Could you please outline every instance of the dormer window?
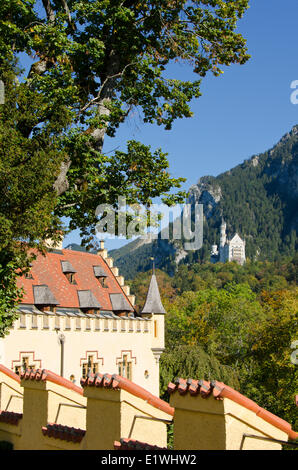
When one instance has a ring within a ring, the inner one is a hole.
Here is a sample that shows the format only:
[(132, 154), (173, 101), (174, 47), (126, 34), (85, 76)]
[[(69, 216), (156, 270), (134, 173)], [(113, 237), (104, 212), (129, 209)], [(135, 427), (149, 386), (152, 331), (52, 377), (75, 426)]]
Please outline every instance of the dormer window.
[(82, 312), (86, 314), (92, 315), (96, 315), (95, 314), (99, 313), (99, 309), (91, 308), (81, 308)]
[(56, 306), (52, 305), (41, 305), (37, 306), (38, 309), (39, 310), (43, 312), (51, 312), (55, 313), (56, 311)]
[(100, 266), (93, 266), (94, 274), (95, 276), (99, 281), (102, 287), (107, 287), (107, 283), (106, 281), (108, 276), (107, 275), (104, 269)]
[(78, 295), (79, 302), (80, 308), (83, 313), (92, 314), (97, 313), (101, 307), (98, 301), (92, 292), (93, 291), (87, 290), (80, 290), (82, 291), (77, 291)]
[(24, 275), (25, 279), (31, 279), (32, 281), (33, 277), (30, 271), (28, 273), (27, 271)]
[(122, 316), (126, 315), (130, 316), (130, 315), (133, 310), (132, 306), (129, 303), (125, 297), (122, 293), (114, 293), (109, 295), (112, 307), (113, 312), (118, 316)]
[(62, 272), (64, 273), (70, 284), (76, 285), (77, 284), (75, 278), (75, 276), (76, 270), (74, 269), (69, 261), (61, 261)]
[(77, 284), (75, 278), (75, 274), (73, 273), (66, 273), (65, 275), (68, 280), (70, 284), (76, 285)]
[(48, 311), (55, 312), (58, 302), (51, 291), (47, 285), (35, 285), (34, 287), (33, 285), (34, 304), (39, 310), (44, 312)]

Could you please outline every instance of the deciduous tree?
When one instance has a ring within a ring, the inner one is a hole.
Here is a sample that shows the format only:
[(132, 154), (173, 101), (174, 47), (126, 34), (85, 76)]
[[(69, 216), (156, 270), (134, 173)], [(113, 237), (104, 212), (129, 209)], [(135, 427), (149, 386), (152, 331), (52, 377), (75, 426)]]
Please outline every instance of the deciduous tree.
[[(105, 135), (114, 136), (118, 128), (128, 117), (132, 109), (139, 108), (143, 122), (158, 124), (169, 130), (175, 119), (191, 116), (190, 101), (200, 95), (201, 80), (209, 70), (215, 75), (220, 75), (223, 66), (235, 63), (244, 64), (248, 58), (244, 38), (236, 31), (237, 21), (248, 7), (248, 0), (207, 0), (201, 1), (171, 0), (41, 0), (2, 0), (0, 7), (0, 76), (5, 86), (6, 100), (0, 111), (0, 149), (1, 154), (0, 181), (1, 202), (0, 215), (3, 231), (0, 241), (0, 249), (19, 260), (20, 241), (26, 241), (28, 246), (37, 246), (49, 236), (56, 236), (60, 216), (70, 216), (70, 228), (80, 228), (87, 242), (94, 234), (96, 221), (95, 210), (100, 203), (109, 203), (117, 207), (117, 195), (126, 196), (128, 203), (150, 204), (152, 197), (160, 196), (168, 203), (183, 200), (183, 194), (169, 194), (170, 189), (179, 187), (182, 180), (170, 177), (166, 155), (159, 149), (152, 152), (149, 147), (135, 141), (128, 142), (126, 151), (118, 151), (105, 155), (103, 147)], [(192, 81), (169, 78), (166, 73), (166, 65), (176, 61), (191, 65), (197, 79)]]

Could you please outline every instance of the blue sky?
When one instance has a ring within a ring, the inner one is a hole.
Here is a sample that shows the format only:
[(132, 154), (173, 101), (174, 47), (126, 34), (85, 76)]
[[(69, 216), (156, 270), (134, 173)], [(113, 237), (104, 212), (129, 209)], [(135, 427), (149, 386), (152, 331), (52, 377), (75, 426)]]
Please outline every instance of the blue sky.
[[(115, 139), (106, 138), (104, 150), (108, 152), (117, 147), (125, 150), (127, 140), (134, 139), (150, 145), (154, 149), (160, 147), (168, 154), (171, 174), (176, 177), (182, 176), (186, 178), (185, 189), (196, 183), (202, 175), (217, 175), (233, 167), (251, 156), (262, 152), (270, 148), (298, 122), (298, 105), (293, 105), (290, 100), (291, 92), (290, 83), (298, 78), (298, 0), (251, 0), (251, 6), (245, 16), (239, 23), (239, 30), (247, 40), (248, 49), (252, 57), (245, 66), (234, 65), (225, 69), (224, 74), (220, 77), (206, 76), (202, 84), (202, 96), (191, 105), (195, 117), (175, 122), (171, 131), (165, 131), (156, 125), (144, 125), (138, 116), (134, 116), (120, 128)], [(188, 66), (176, 65), (169, 68), (168, 75), (186, 80), (194, 77), (191, 70)], [(79, 243), (79, 233), (75, 231), (66, 236), (64, 246), (73, 242)], [(115, 248), (124, 244), (124, 240), (106, 240), (107, 249)]]

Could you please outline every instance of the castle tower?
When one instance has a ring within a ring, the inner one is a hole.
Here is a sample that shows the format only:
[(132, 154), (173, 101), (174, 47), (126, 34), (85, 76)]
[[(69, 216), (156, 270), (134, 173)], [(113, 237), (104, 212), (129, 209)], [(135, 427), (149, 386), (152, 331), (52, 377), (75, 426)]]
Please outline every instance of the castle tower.
[(227, 261), (227, 243), (226, 228), (226, 224), (223, 218), (222, 221), (220, 229), (220, 237), (219, 256), (219, 262), (223, 262), (223, 263)]
[(151, 332), (152, 336), (152, 345), (151, 349), (156, 361), (157, 366), (156, 369), (155, 374), (157, 374), (157, 384), (159, 381), (159, 360), (161, 355), (164, 350), (165, 346), (165, 339), (164, 316), (166, 313), (161, 300), (157, 281), (153, 267), (153, 272), (150, 283), (145, 303), (143, 308), (141, 312), (142, 317), (147, 318), (152, 318), (153, 320), (152, 325), (153, 331)]
[(210, 262), (214, 264), (215, 263), (218, 261), (219, 257), (219, 253), (218, 248), (216, 244), (215, 244), (213, 245), (212, 246), (210, 260)]
[(220, 229), (220, 247), (224, 247), (226, 243), (226, 224), (224, 220), (225, 219), (222, 219), (222, 223)]

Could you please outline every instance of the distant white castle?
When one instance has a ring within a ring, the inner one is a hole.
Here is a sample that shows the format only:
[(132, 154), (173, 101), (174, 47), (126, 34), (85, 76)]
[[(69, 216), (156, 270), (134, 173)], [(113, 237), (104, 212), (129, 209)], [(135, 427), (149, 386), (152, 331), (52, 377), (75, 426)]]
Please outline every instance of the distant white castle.
[(223, 219), (222, 222), (220, 232), (220, 245), (218, 250), (217, 245), (212, 245), (211, 256), (211, 263), (221, 262), (224, 263), (228, 261), (235, 261), (240, 264), (243, 265), (246, 259), (245, 254), (245, 241), (236, 233), (231, 240), (228, 240), (226, 234), (226, 224)]

